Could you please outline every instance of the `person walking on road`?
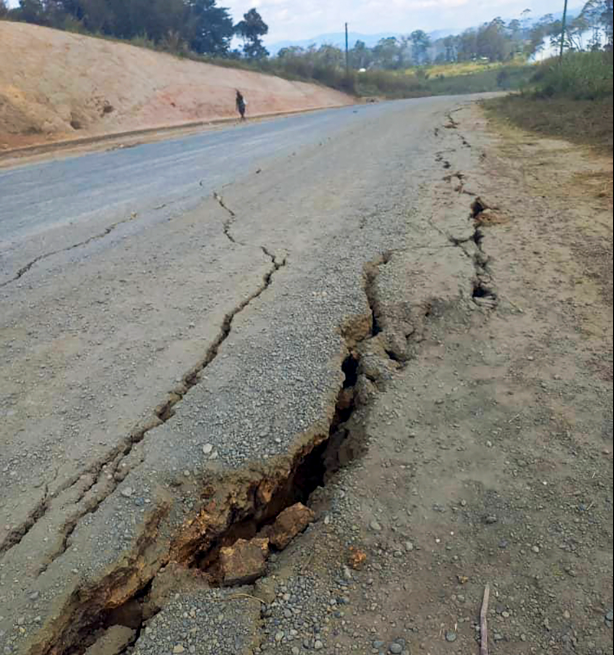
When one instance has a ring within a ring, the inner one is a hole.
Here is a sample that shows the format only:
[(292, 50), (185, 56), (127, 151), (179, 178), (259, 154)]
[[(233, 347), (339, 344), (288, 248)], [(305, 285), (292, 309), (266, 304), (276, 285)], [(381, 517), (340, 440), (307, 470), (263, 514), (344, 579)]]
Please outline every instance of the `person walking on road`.
[(236, 102), (236, 106), (239, 113), (242, 121), (246, 121), (246, 110), (247, 104), (244, 97), (241, 92), (237, 89)]

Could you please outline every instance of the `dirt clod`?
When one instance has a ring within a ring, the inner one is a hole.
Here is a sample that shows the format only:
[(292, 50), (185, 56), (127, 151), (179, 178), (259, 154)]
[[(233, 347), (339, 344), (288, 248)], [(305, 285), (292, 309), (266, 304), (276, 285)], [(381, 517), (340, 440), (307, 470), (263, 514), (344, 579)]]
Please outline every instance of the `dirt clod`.
[(299, 503), (281, 513), (272, 527), (265, 532), (270, 541), (271, 546), (278, 550), (283, 550), (316, 519), (313, 511)]
[(266, 564), (269, 553), (269, 539), (255, 539), (251, 541), (239, 540), (232, 546), (222, 548), (220, 554), (220, 567), (224, 586), (242, 586), (254, 583), (266, 573)]

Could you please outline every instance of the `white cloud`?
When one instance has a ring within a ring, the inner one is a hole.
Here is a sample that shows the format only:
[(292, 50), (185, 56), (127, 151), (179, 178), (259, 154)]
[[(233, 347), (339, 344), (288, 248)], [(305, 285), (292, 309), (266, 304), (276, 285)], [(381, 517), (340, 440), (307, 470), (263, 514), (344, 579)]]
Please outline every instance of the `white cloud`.
[(441, 29), (461, 29), (476, 25), (498, 16), (509, 18), (518, 17), (524, 9), (530, 8), (536, 15), (562, 10), (563, 0), (396, 0), (219, 0), (221, 4), (229, 7), (236, 19), (257, 3), (259, 11), (270, 26), (269, 43), (285, 40), (303, 40), (323, 34), (343, 31), (344, 22), (350, 22), (352, 31), (366, 33), (395, 32), (409, 32), (419, 28), (429, 31)]

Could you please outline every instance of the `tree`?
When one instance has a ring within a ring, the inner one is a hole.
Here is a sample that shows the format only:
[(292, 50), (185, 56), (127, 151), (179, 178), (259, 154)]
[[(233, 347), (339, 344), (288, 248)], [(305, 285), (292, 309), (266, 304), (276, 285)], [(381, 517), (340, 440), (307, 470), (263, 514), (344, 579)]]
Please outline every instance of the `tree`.
[(537, 23), (532, 27), (529, 34), (529, 38), (526, 44), (525, 50), (525, 54), (531, 58), (541, 52), (545, 46), (545, 40), (552, 32), (554, 23), (556, 22), (552, 14), (547, 14)]
[(364, 41), (358, 40), (350, 52), (350, 65), (357, 70), (366, 69), (373, 63), (373, 54), (371, 49), (369, 49)]
[(507, 34), (505, 22), (501, 18), (497, 18), (479, 29), (477, 37), (477, 51), (479, 56), (493, 62), (497, 61), (501, 62), (509, 59), (512, 51), (512, 47), (511, 40)]
[(25, 22), (43, 25), (47, 25), (47, 18), (45, 8), (41, 0), (20, 0), (19, 7), (16, 11), (15, 14), (18, 19)]
[(448, 36), (443, 40), (443, 44), (445, 48), (444, 62), (452, 63), (458, 61), (458, 38), (453, 36)]
[(401, 51), (399, 42), (396, 37), (388, 37), (380, 40), (373, 50), (373, 53), (376, 65), (381, 68), (388, 70), (395, 70), (399, 68), (401, 60)]
[(262, 37), (268, 34), (269, 28), (259, 13), (256, 9), (252, 9), (244, 15), (244, 20), (239, 23), (235, 29), (236, 34), (242, 37), (245, 43), (243, 50), (245, 56), (249, 59), (261, 59), (266, 58), (269, 54), (263, 43)]
[(478, 55), (477, 52), (478, 51), (477, 42), (478, 32), (474, 29), (468, 29), (459, 37), (458, 54), (459, 61), (471, 61), (476, 59)]
[(409, 36), (412, 44), (412, 57), (414, 64), (420, 65), (428, 63), (428, 51), (431, 46), (431, 40), (427, 33), (422, 30), (416, 30)]
[(9, 12), (8, 6), (5, 1), (6, 0), (0, 0), (0, 19), (6, 17), (8, 14), (8, 10)]
[(234, 25), (229, 12), (226, 8), (218, 7), (215, 0), (187, 0), (187, 24), (185, 30), (186, 37), (190, 49), (197, 53), (218, 56), (226, 56), (229, 52), (235, 31)]
[(611, 50), (614, 43), (614, 33), (613, 20), (614, 16), (613, 5), (613, 0), (602, 0), (596, 4), (600, 10), (600, 22), (604, 31), (607, 43), (606, 47)]

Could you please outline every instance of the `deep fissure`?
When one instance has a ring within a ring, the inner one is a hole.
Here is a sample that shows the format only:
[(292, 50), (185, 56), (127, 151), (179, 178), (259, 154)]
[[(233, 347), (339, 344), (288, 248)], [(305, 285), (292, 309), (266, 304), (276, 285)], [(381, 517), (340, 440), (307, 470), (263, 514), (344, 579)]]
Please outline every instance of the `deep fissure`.
[[(271, 500), (262, 506), (257, 499), (257, 488), (246, 491), (252, 505), (247, 513), (238, 509), (230, 512), (225, 528), (216, 535), (202, 534), (202, 547), (198, 543), (188, 551), (187, 558), (177, 560), (181, 566), (200, 570), (210, 586), (220, 586), (219, 557), (222, 548), (234, 544), (240, 539), (252, 539), (273, 523), (282, 512), (298, 503), (308, 505), (314, 493), (328, 483), (336, 473), (365, 452), (366, 448), (364, 435), (360, 421), (353, 421), (354, 413), (363, 407), (356, 389), (360, 379), (360, 343), (378, 336), (375, 321), (377, 314), (373, 293), (378, 266), (389, 261), (391, 255), (385, 255), (375, 264), (367, 267), (365, 275), (365, 288), (373, 321), (370, 331), (362, 336), (362, 340), (353, 344), (341, 364), (343, 380), (339, 390), (332, 419), (326, 436), (322, 435), (297, 458), (287, 477), (279, 482)], [(95, 617), (85, 613), (83, 626), (69, 632), (73, 636), (71, 643), (51, 645), (44, 651), (45, 655), (81, 655), (113, 626), (126, 625), (136, 631), (134, 640), (122, 652), (129, 652), (144, 627), (161, 609), (151, 612), (149, 594), (156, 577), (169, 561), (164, 561), (155, 573), (141, 585), (138, 591), (119, 607), (102, 609)], [(160, 415), (172, 417), (172, 408), (167, 407)], [(285, 263), (276, 262), (270, 277)], [(194, 385), (198, 379), (197, 370), (192, 373)], [(232, 319), (227, 327), (232, 327)]]
[[(259, 289), (239, 305), (225, 317), (219, 335), (210, 347), (204, 359), (185, 376), (180, 386), (170, 393), (166, 401), (157, 407), (154, 411), (155, 419), (149, 424), (133, 433), (129, 442), (120, 451), (120, 455), (110, 460), (114, 471), (119, 470), (122, 461), (131, 454), (135, 446), (142, 442), (149, 432), (169, 421), (175, 414), (175, 408), (194, 387), (200, 383), (202, 373), (217, 357), (222, 346), (231, 334), (234, 319), (269, 288), (276, 272), (287, 265), (286, 256), (280, 261), (263, 246), (262, 251), (271, 259), (272, 267), (263, 278), (263, 283)], [(108, 495), (107, 495), (65, 524), (61, 546), (38, 571), (39, 576), (43, 573), (69, 549), (71, 538), (80, 522), (85, 516), (96, 513)], [(114, 492), (122, 480), (117, 480), (110, 493)], [(25, 534), (12, 545), (16, 546)]]

